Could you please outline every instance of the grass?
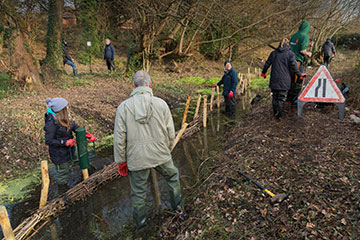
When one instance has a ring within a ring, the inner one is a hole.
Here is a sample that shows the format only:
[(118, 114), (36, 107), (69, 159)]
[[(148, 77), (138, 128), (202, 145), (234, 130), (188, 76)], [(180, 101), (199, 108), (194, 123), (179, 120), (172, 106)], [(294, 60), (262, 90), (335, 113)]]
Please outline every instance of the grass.
[(58, 88), (62, 89), (66, 89), (71, 87), (80, 86), (85, 86), (92, 85), (96, 82), (95, 81), (91, 79), (94, 78), (90, 75), (85, 76), (80, 78), (75, 78), (75, 80), (71, 77), (72, 78), (66, 77), (64, 77), (63, 81), (64, 81), (62, 85)]
[(259, 77), (253, 78), (250, 80), (251, 85), (250, 83), (249, 89), (259, 89), (266, 90), (269, 86), (270, 75), (269, 75), (264, 79), (263, 77)]

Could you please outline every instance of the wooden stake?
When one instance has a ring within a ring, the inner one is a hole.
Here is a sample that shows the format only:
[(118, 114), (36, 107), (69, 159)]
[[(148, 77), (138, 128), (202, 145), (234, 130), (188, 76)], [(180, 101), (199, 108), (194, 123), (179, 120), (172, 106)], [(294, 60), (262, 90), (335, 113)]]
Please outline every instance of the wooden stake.
[(46, 205), (47, 201), (49, 186), (50, 181), (49, 178), (48, 166), (48, 162), (47, 160), (43, 160), (42, 162), (41, 160), (41, 169), (42, 181), (42, 185), (40, 201), (39, 208), (41, 208)]
[(220, 108), (220, 95), (219, 86), (216, 87), (217, 93), (217, 108)]
[(155, 197), (155, 201), (156, 207), (159, 207), (161, 204), (161, 197), (159, 189), (157, 177), (156, 172), (154, 168), (151, 168), (151, 171), (152, 181), (154, 189)]
[(250, 74), (250, 67), (248, 67), (248, 74)]
[(200, 106), (201, 102), (201, 96), (199, 93), (198, 97), (197, 104), (194, 116), (194, 118), (195, 120), (198, 116)]
[(191, 96), (188, 96), (187, 99), (185, 109), (183, 118), (181, 128), (183, 127), (186, 121), (189, 107), (191, 98)]
[(0, 223), (5, 240), (15, 240), (14, 232), (13, 232), (9, 219), (7, 211), (5, 207), (6, 206), (0, 206)]
[(185, 123), (183, 127), (180, 130), (177, 135), (174, 141), (172, 146), (171, 151), (173, 151), (173, 150), (181, 138), (186, 129), (188, 125), (188, 123)]
[(208, 96), (204, 95), (204, 102), (203, 117), (203, 127), (206, 128), (207, 122), (207, 97)]
[(84, 180), (88, 179), (89, 177), (88, 169), (82, 169), (83, 179)]
[(214, 111), (213, 110), (213, 103), (215, 91), (215, 88), (212, 88), (212, 90), (210, 102), (210, 112)]
[[(161, 195), (159, 190), (157, 177), (156, 172), (154, 168), (151, 168), (151, 171), (152, 181), (154, 189), (155, 197), (155, 201), (156, 207), (159, 207), (161, 204)], [(189, 124), (185, 122), (182, 128), (178, 133), (174, 141), (172, 146), (171, 151), (173, 151), (173, 150), (181, 138), (181, 137), (185, 131), (188, 125)]]

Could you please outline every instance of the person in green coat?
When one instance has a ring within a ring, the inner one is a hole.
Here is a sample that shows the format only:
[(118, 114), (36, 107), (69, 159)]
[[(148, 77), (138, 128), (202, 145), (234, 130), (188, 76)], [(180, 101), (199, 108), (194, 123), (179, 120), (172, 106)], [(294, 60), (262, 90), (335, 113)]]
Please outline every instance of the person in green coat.
[[(290, 48), (294, 53), (296, 58), (297, 66), (301, 73), (305, 72), (304, 71), (305, 57), (311, 57), (312, 53), (309, 51), (307, 51), (308, 46), (312, 44), (308, 35), (311, 29), (310, 25), (308, 21), (304, 20), (300, 25), (298, 31), (291, 37), (290, 42)], [(303, 80), (296, 78), (295, 73), (292, 73), (292, 77), (291, 88), (288, 95), (288, 99), (291, 103), (292, 108), (296, 108), (297, 104), (297, 99), (299, 94), (301, 90), (302, 82)]]
[(173, 210), (184, 209), (181, 196), (181, 191), (179, 177), (179, 171), (174, 165), (171, 154), (171, 148), (175, 138), (175, 132), (174, 125), (171, 113), (167, 103), (163, 100), (154, 96), (151, 87), (151, 80), (149, 74), (144, 71), (137, 71), (133, 77), (133, 80), (135, 88), (128, 99), (121, 103), (117, 109), (114, 130), (114, 161), (119, 164), (119, 171), (120, 175), (125, 176), (129, 173), (129, 177), (131, 190), (131, 199), (133, 207), (133, 215), (139, 229), (146, 227), (146, 192), (151, 168), (153, 168), (165, 178), (170, 194), (170, 202)]

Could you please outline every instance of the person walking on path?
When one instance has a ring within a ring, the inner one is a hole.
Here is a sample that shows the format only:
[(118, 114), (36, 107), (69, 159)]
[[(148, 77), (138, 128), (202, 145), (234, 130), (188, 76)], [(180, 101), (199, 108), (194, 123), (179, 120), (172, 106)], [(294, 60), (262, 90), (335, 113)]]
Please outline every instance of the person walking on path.
[(224, 85), (222, 95), (224, 96), (225, 104), (225, 114), (232, 118), (235, 118), (236, 114), (236, 98), (235, 100), (236, 89), (238, 82), (238, 76), (237, 72), (232, 66), (231, 62), (227, 59), (224, 64), (224, 68), (225, 68), (223, 77), (222, 78), (217, 84), (213, 84), (212, 87), (214, 87)]
[(114, 71), (115, 69), (114, 59), (115, 55), (115, 48), (111, 43), (110, 39), (106, 39), (105, 42), (106, 43), (104, 51), (104, 60), (106, 61), (107, 67), (109, 71)]
[(271, 71), (269, 87), (272, 92), (272, 103), (274, 116), (279, 120), (282, 116), (283, 105), (286, 99), (287, 93), (291, 86), (291, 74), (295, 73), (298, 78), (302, 79), (307, 74), (302, 74), (297, 67), (295, 54), (290, 50), (289, 43), (288, 39), (284, 38), (280, 43), (279, 47), (271, 53), (266, 62), (262, 71), (261, 76), (266, 78), (266, 72), (271, 65)]
[(324, 64), (327, 68), (328, 67), (331, 61), (331, 59), (333, 55), (336, 56), (336, 51), (335, 47), (330, 38), (329, 37), (323, 45), (321, 51), (321, 57), (323, 58)]
[(147, 211), (145, 202), (149, 176), (151, 168), (154, 168), (157, 172), (163, 176), (167, 183), (170, 194), (170, 200), (171, 206), (175, 211), (179, 208), (184, 209), (181, 192), (178, 169), (174, 165), (171, 154), (171, 147), (175, 138), (175, 131), (172, 116), (169, 108), (165, 101), (154, 96), (151, 87), (151, 80), (149, 74), (144, 71), (137, 71), (133, 77), (133, 81), (135, 88), (131, 93), (130, 98), (121, 103), (117, 109), (116, 114), (114, 130), (114, 159), (116, 163), (119, 163), (118, 168), (120, 175), (125, 176), (129, 175), (131, 191), (131, 198), (133, 209), (133, 214), (139, 230), (146, 226)]
[[(305, 57), (311, 57), (312, 55), (311, 51), (307, 51), (308, 46), (314, 44), (310, 40), (308, 35), (310, 31), (310, 24), (305, 19), (300, 25), (298, 31), (291, 37), (290, 42), (290, 49), (294, 52), (296, 59), (297, 66), (300, 72), (304, 72)], [(302, 87), (302, 79), (296, 78), (296, 74), (292, 72), (292, 77), (291, 88), (288, 94), (288, 99), (291, 103), (291, 107), (296, 110), (297, 104), (297, 99)]]
[(66, 65), (64, 64), (70, 65), (73, 69), (73, 73), (75, 77), (79, 76), (77, 74), (77, 68), (74, 62), (74, 59), (70, 57), (68, 49), (68, 44), (66, 40), (64, 39), (62, 39), (63, 47), (63, 64)]
[[(72, 154), (74, 157), (75, 153), (75, 146), (76, 142), (74, 138), (73, 133), (77, 128), (79, 128), (78, 124), (69, 118), (68, 107), (68, 103), (66, 99), (62, 98), (52, 98), (54, 99), (47, 98), (46, 102), (48, 109), (45, 115), (45, 124), (44, 128), (45, 134), (45, 144), (49, 145), (49, 150), (50, 160), (55, 164), (55, 168), (57, 173), (56, 179), (59, 189), (65, 189), (69, 186), (67, 185), (70, 166), (70, 162), (71, 160), (69, 148), (71, 148)], [(97, 139), (91, 134), (87, 133), (86, 137), (90, 139), (91, 142)]]

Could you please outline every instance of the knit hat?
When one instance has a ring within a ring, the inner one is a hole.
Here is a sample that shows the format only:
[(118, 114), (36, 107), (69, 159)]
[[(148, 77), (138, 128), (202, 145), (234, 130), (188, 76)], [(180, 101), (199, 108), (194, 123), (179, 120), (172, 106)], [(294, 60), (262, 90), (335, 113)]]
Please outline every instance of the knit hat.
[(50, 109), (51, 108), (54, 112), (59, 112), (67, 106), (68, 104), (67, 100), (63, 98), (56, 98), (50, 99), (52, 98), (47, 98), (46, 101), (46, 103)]
[(231, 61), (230, 60), (226, 60), (224, 63), (224, 67), (227, 63), (230, 63), (231, 65)]

